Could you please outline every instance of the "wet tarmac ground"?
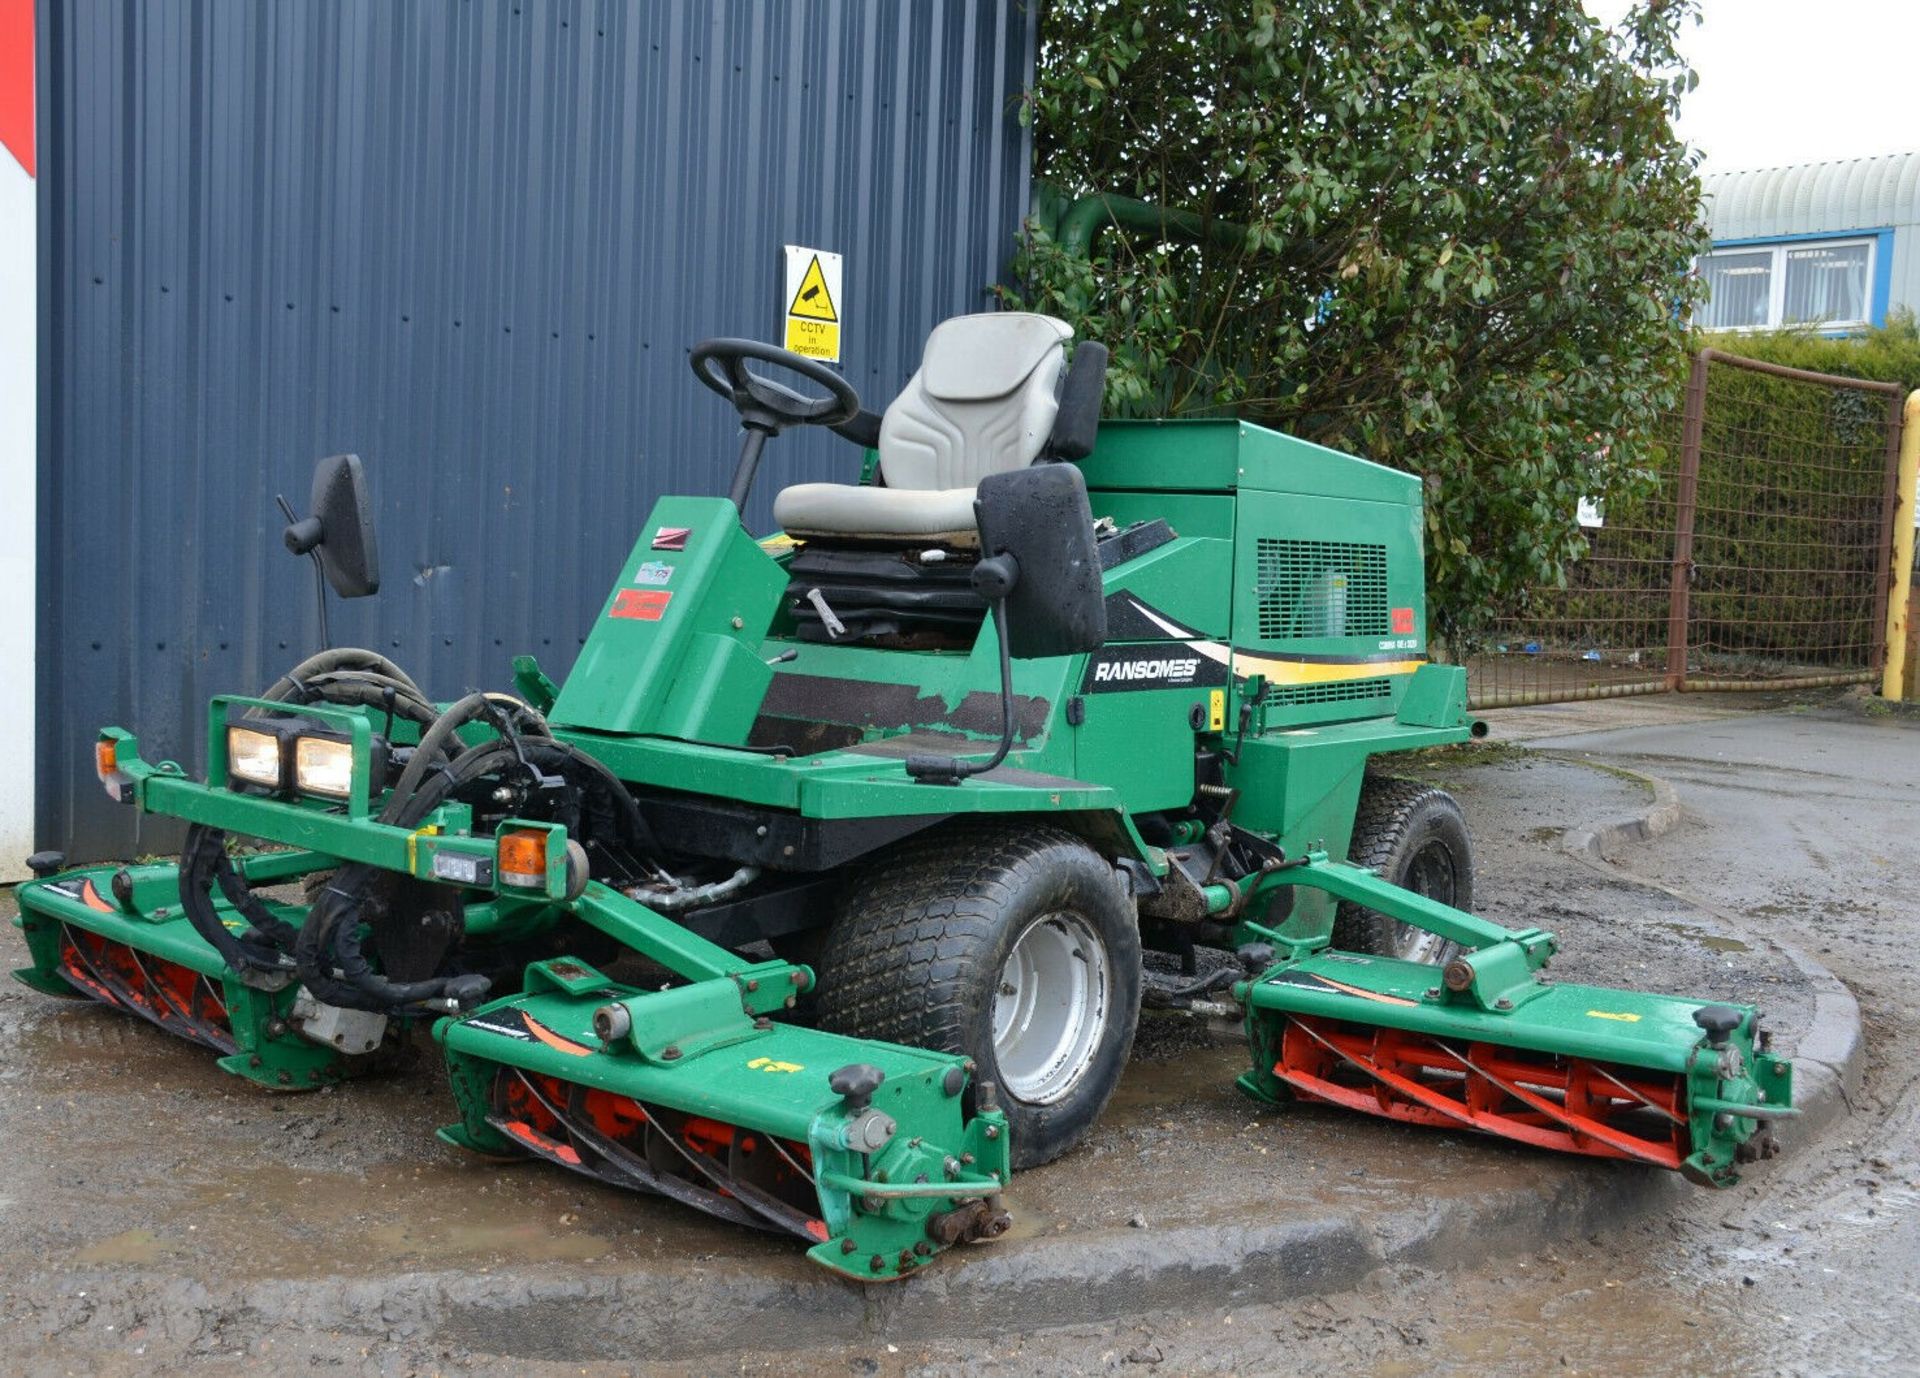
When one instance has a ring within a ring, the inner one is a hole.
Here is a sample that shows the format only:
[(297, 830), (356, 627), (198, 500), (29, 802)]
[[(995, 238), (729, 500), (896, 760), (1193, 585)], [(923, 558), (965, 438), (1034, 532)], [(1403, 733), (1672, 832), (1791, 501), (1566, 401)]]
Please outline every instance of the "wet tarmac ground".
[[(1813, 1143), (1791, 1141), (1784, 1156), (1732, 1192), (1687, 1196), (1671, 1214), (1450, 1270), (1384, 1269), (1361, 1288), (1298, 1303), (1143, 1318), (1134, 1325), (1024, 1336), (1000, 1344), (878, 1356), (874, 1373), (1315, 1373), (1473, 1375), (1902, 1375), (1920, 1373), (1920, 916), (1914, 897), (1915, 840), (1920, 828), (1920, 717), (1851, 695), (1814, 695), (1755, 714), (1744, 696), (1716, 695), (1695, 706), (1652, 700), (1639, 728), (1630, 704), (1600, 705), (1612, 731), (1577, 734), (1578, 707), (1536, 710), (1556, 754), (1652, 772), (1677, 785), (1685, 813), (1674, 831), (1618, 857), (1620, 875), (1687, 895), (1704, 920), (1795, 943), (1816, 955), (1858, 995), (1864, 1018), (1868, 1065), (1849, 1114)], [(1529, 710), (1498, 715), (1497, 736), (1528, 741)], [(1474, 809), (1472, 784), (1462, 792), (1482, 842), (1503, 809)], [(1502, 769), (1477, 777), (1499, 790)], [(1514, 902), (1505, 889), (1489, 913)]]
[[(267, 1323), (228, 1301), (232, 1281), (497, 1273), (574, 1279), (671, 1269), (687, 1306), (710, 1281), (742, 1274), (811, 1285), (816, 1270), (787, 1245), (535, 1166), (503, 1168), (463, 1157), (430, 1136), (452, 1109), (430, 1049), (398, 1074), (300, 1098), (267, 1096), (218, 1072), (209, 1057), (122, 1016), (11, 987), (0, 991), (0, 1250), (12, 1261), (0, 1290), (12, 1361), (32, 1371), (141, 1370), (172, 1364), (335, 1366), (383, 1371), (620, 1371), (654, 1355), (573, 1354), (476, 1336), (411, 1333), (409, 1319), (313, 1313), (298, 1327)], [(1684, 1356), (1678, 1371), (1715, 1372), (1728, 1343), (1715, 1279), (1740, 1273), (1731, 1305), (1747, 1304), (1792, 1231), (1719, 1221), (1784, 1193), (1771, 1181), (1644, 1231), (1457, 1273), (1376, 1277), (1365, 1290), (1225, 1313), (1205, 1305), (1135, 1323), (899, 1346), (866, 1335), (804, 1351), (813, 1371), (1286, 1371), (1333, 1362), (1374, 1372), (1529, 1371), (1547, 1332), (1580, 1338), (1578, 1366), (1651, 1373), (1651, 1356)], [(1244, 1056), (1177, 1015), (1149, 1018), (1116, 1104), (1083, 1149), (1015, 1182), (1013, 1252), (1055, 1238), (1128, 1233), (1149, 1250), (1158, 1231), (1232, 1228), (1249, 1218), (1468, 1199), (1523, 1184), (1551, 1193), (1569, 1175), (1639, 1170), (1565, 1160), (1455, 1134), (1420, 1133), (1324, 1109), (1259, 1110), (1230, 1089)], [(1425, 767), (1461, 795), (1479, 841), (1481, 910), (1561, 933), (1560, 977), (1758, 1001), (1788, 1049), (1810, 1011), (1791, 964), (1737, 934), (1732, 918), (1808, 942), (1803, 915), (1826, 914), (1843, 956), (1855, 927), (1835, 874), (1792, 893), (1757, 879), (1704, 905), (1691, 899), (1724, 841), (1704, 815), (1638, 858), (1686, 897), (1645, 889), (1578, 863), (1558, 848), (1561, 830), (1642, 806), (1645, 792), (1633, 781), (1561, 759), (1496, 752), (1431, 760)], [(1833, 1188), (1827, 1157), (1876, 1173), (1865, 1139), (1793, 1169)], [(768, 1371), (795, 1371), (797, 1354), (754, 1346), (737, 1360)], [(1912, 726), (1873, 740), (1892, 764), (1920, 744)], [(1915, 973), (1883, 970), (1892, 1020)], [(24, 956), (17, 933), (6, 928), (0, 958), (16, 966)], [(713, 1354), (671, 1360), (687, 1372), (713, 1372)], [(938, 1266), (975, 1266), (964, 1250)], [(1844, 730), (1884, 732), (1854, 717)], [(1841, 1239), (1838, 1214), (1819, 1226)]]

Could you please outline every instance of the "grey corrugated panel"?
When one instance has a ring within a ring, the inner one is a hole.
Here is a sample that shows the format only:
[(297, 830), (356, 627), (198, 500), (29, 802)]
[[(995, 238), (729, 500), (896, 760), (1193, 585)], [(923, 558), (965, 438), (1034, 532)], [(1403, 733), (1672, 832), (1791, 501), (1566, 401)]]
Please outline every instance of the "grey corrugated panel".
[(1711, 233), (1718, 240), (1891, 228), (1893, 232), (1889, 290), (1891, 305), (1920, 306), (1920, 151), (1874, 157), (1705, 174), (1702, 181)]
[[(102, 722), (135, 727), (148, 754), (200, 767), (208, 696), (260, 688), (317, 641), (309, 569), (281, 550), (273, 494), (302, 498), (315, 457), (354, 450), (369, 462), (379, 513), (385, 587), (377, 599), (333, 606), (335, 641), (383, 648), (439, 696), (508, 682), (510, 655), (529, 649), (562, 674), (657, 494), (723, 491), (737, 445), (731, 411), (691, 379), (684, 350), (706, 334), (777, 338), (783, 242), (843, 251), (846, 370), (875, 405), (891, 398), (938, 318), (988, 305), (1027, 200), (1028, 145), (1013, 112), (1034, 60), (1034, 16), (1012, 0), (605, 3), (147, 3), (52, 0), (43, 73), (43, 471), (40, 837), (81, 856), (120, 854), (170, 840), (111, 810), (91, 776), (87, 745)], [(789, 434), (769, 448), (752, 523), (781, 483), (854, 473), (855, 451), (819, 432)]]

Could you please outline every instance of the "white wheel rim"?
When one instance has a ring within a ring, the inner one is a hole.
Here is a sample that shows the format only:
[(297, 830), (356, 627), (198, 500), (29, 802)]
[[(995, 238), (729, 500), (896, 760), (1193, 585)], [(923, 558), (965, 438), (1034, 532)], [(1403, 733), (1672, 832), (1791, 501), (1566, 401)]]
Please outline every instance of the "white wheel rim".
[(1439, 935), (1402, 923), (1396, 923), (1391, 941), (1392, 950), (1391, 954), (1404, 960), (1434, 964), (1441, 953), (1450, 946), (1449, 941)]
[(995, 1058), (1004, 1090), (1025, 1103), (1048, 1104), (1064, 1098), (1081, 1082), (1095, 1058), (1108, 1022), (1112, 989), (1111, 968), (1105, 946), (1082, 917), (1058, 911), (1038, 918), (1018, 937), (1001, 970), (991, 1013)]

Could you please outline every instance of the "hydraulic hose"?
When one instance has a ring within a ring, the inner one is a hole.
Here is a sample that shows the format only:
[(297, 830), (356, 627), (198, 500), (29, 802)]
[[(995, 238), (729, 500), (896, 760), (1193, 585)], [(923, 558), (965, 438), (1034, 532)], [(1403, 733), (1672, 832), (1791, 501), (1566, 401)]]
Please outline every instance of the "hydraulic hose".
[(381, 813), (381, 822), (394, 823), (417, 791), (428, 772), (447, 751), (460, 728), (474, 721), (507, 713), (521, 718), (537, 737), (549, 736), (544, 718), (524, 702), (506, 695), (474, 692), (455, 702), (427, 728)]
[(373, 672), (361, 671), (332, 671), (303, 680), (283, 697), (274, 701), (297, 705), (317, 701), (381, 709), (387, 708), (390, 695), (394, 713), (427, 728), (439, 717), (438, 709), (401, 682)]
[(707, 905), (729, 897), (752, 883), (762, 873), (758, 866), (746, 865), (740, 867), (727, 877), (718, 881), (696, 886), (636, 886), (627, 891), (628, 896), (659, 912), (672, 913)]
[[(223, 960), (244, 978), (250, 973), (288, 972), (298, 931), (271, 914), (250, 891), (225, 850), (225, 832), (198, 823), (190, 827), (181, 852), (179, 889), (182, 911), (194, 931), (219, 953)], [(246, 918), (259, 938), (232, 933), (222, 922), (211, 897), (212, 886), (217, 883), (232, 905)]]
[[(226, 852), (226, 832), (203, 825), (192, 826), (183, 845), (179, 875), (181, 908), (191, 927), (244, 979), (249, 974), (289, 972), (300, 930), (278, 918), (253, 895), (245, 879)], [(381, 707), (390, 703), (395, 712), (430, 724), (435, 714), (416, 684), (398, 666), (378, 653), (356, 648), (338, 648), (307, 658), (268, 688), (263, 697), (280, 703), (322, 701)], [(245, 934), (234, 935), (221, 920), (211, 894), (216, 883), (234, 910), (251, 925)]]
[[(372, 968), (358, 935), (358, 918), (381, 871), (357, 864), (342, 867), (315, 900), (294, 948), (302, 980), (319, 999), (345, 1007), (386, 1012), (427, 1001), (451, 999), (462, 1008), (478, 1000), (489, 987), (485, 978), (473, 975), (452, 975), (411, 982), (394, 982)], [(652, 849), (651, 832), (630, 793), (604, 764), (567, 745), (543, 737), (516, 742), (499, 738), (471, 748), (424, 779), (413, 792), (401, 798), (398, 788), (384, 821), (395, 827), (415, 828), (459, 790), (523, 759), (535, 768), (567, 776), (583, 796), (583, 811), (592, 812), (595, 828), (608, 825), (642, 848)]]
[(301, 683), (320, 675), (342, 670), (371, 672), (395, 681), (417, 698), (425, 701), (425, 695), (408, 675), (396, 664), (377, 652), (362, 648), (343, 647), (325, 650), (302, 661), (273, 684), (261, 697), (274, 700), (284, 699)]
[[(342, 866), (317, 896), (298, 935), (295, 953), (302, 981), (317, 998), (343, 1007), (383, 1012), (431, 1000), (451, 999), (464, 1006), (484, 996), (489, 984), (484, 977), (465, 975), (395, 983), (371, 967), (356, 935), (358, 917), (372, 887), (381, 873), (378, 868), (356, 863)], [(519, 759), (510, 743), (494, 741), (469, 749), (415, 791), (392, 818), (382, 820), (401, 827), (413, 827), (457, 789)]]

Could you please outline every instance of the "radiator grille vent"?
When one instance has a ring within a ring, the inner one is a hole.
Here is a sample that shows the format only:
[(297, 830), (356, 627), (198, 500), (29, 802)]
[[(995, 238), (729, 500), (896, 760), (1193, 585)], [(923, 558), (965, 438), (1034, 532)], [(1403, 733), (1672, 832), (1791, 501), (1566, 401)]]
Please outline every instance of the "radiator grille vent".
[(1387, 586), (1387, 558), (1385, 545), (1269, 538), (1260, 538), (1256, 549), (1259, 634), (1265, 641), (1331, 637), (1385, 637), (1391, 634)]
[(1283, 706), (1292, 706), (1391, 697), (1391, 681), (1383, 677), (1269, 689), (1267, 701)]

